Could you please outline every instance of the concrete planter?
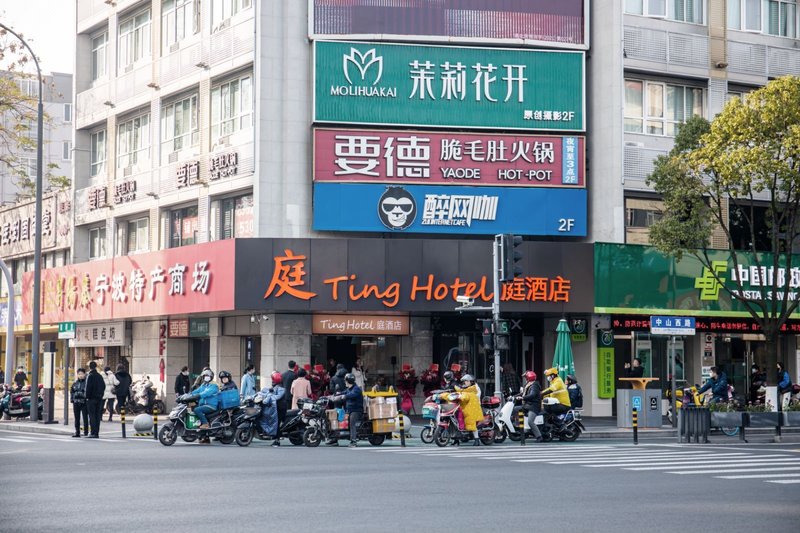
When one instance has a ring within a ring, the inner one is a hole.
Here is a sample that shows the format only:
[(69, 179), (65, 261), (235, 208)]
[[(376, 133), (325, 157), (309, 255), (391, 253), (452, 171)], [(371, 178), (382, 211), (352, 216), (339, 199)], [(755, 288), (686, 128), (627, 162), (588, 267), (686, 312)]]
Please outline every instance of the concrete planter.
[(782, 413), (784, 417), (784, 422), (783, 422), (785, 426), (796, 427), (800, 427), (800, 411), (787, 411)]
[(771, 412), (767, 413), (748, 413), (748, 427), (769, 427), (774, 428), (778, 425), (781, 413), (775, 412)]
[(711, 427), (743, 427), (743, 412), (711, 412)]

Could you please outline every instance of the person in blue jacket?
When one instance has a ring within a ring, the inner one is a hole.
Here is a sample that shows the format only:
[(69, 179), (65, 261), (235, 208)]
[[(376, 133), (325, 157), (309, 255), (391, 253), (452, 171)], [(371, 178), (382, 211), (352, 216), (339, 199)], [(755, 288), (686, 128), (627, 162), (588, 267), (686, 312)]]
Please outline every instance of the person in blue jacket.
[(698, 393), (701, 394), (710, 389), (711, 389), (713, 397), (711, 401), (714, 403), (728, 401), (728, 382), (726, 374), (718, 369), (716, 366), (711, 366), (711, 378), (699, 389)]
[(255, 395), (256, 391), (255, 368), (253, 364), (249, 364), (246, 368), (243, 376), (241, 382), (240, 395), (242, 399)]
[(263, 388), (260, 392), (264, 398), (262, 404), (262, 411), (259, 421), (264, 434), (273, 438), (272, 446), (280, 446), (279, 434), (280, 424), (278, 411), (280, 402), (285, 398), (285, 390), (282, 386), (282, 376), (279, 372), (274, 371), (271, 376), (272, 386)]
[(777, 362), (777, 386), (779, 398), (779, 403), (784, 404), (783, 395), (788, 393), (791, 397), (792, 387), (792, 382), (788, 371), (786, 371), (783, 362)]
[(349, 418), (350, 443), (350, 447), (357, 447), (357, 431), (363, 420), (363, 393), (360, 387), (356, 383), (356, 379), (354, 374), (348, 373), (345, 377), (346, 390), (344, 394), (345, 398), (345, 410)]
[(201, 385), (192, 393), (200, 396), (198, 404), (194, 409), (195, 414), (202, 424), (197, 429), (208, 429), (209, 427), (207, 416), (217, 410), (218, 404), (218, 399), (219, 387), (212, 381), (214, 376), (213, 372), (207, 369), (203, 371), (201, 375), (202, 381)]

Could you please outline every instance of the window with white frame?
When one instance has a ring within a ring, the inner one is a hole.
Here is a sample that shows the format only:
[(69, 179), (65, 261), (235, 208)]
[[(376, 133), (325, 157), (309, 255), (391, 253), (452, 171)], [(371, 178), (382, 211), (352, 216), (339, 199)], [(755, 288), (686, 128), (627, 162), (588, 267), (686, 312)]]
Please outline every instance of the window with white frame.
[(169, 103), (163, 106), (161, 115), (162, 153), (168, 154), (188, 147), (197, 145), (199, 141), (198, 98), (196, 94), (174, 102)]
[(252, 77), (248, 75), (223, 83), (213, 88), (211, 92), (211, 137), (212, 143), (216, 143), (219, 139), (238, 131), (251, 128), (253, 119), (252, 106)]
[(766, 33), (773, 35), (794, 38), (798, 36), (797, 30), (798, 26), (798, 17), (796, 0), (768, 0), (766, 3), (765, 23), (766, 21)]
[(212, 16), (212, 31), (219, 28), (225, 21), (240, 12), (251, 7), (252, 5), (252, 0), (211, 0), (212, 4), (212, 8), (211, 12)]
[(693, 115), (704, 116), (704, 91), (700, 88), (669, 84), (660, 82), (637, 80), (625, 80), (625, 131), (632, 133), (642, 133), (654, 135), (674, 136), (677, 130), (677, 125), (685, 121)]
[(127, 222), (127, 238), (126, 253), (129, 254), (149, 251), (149, 217), (144, 217)]
[(162, 53), (169, 53), (171, 46), (190, 36), (199, 32), (200, 28), (200, 4), (199, 0), (163, 0), (162, 7)]
[(252, 237), (254, 235), (253, 216), (253, 194), (247, 194), (241, 196), (226, 198), (212, 201), (212, 212), (216, 219), (216, 230), (213, 238), (219, 240), (234, 238)]
[(106, 130), (104, 129), (92, 133), (90, 137), (90, 175), (93, 177), (100, 175), (104, 171), (107, 157), (106, 148)]
[(124, 72), (138, 61), (149, 58), (151, 54), (151, 41), (150, 10), (147, 9), (132, 16), (120, 22), (119, 26), (118, 49), (118, 69)]
[(678, 21), (697, 24), (704, 24), (704, 4), (705, 0), (625, 0), (625, 13), (641, 15), (658, 18), (666, 18)]
[(38, 98), (38, 94), (39, 84), (38, 79), (28, 78), (21, 78), (17, 80), (17, 84), (23, 94), (32, 98)]
[(762, 0), (728, 0), (727, 9), (728, 27), (732, 29), (760, 32), (762, 31), (761, 12), (761, 4)]
[(89, 258), (92, 259), (98, 259), (105, 258), (106, 254), (106, 227), (99, 227), (97, 228), (93, 228), (89, 230), (89, 239), (90, 243)]
[(36, 159), (35, 157), (17, 157), (17, 166), (19, 173), (23, 174), (30, 179), (34, 179), (36, 175), (37, 170)]
[(72, 104), (70, 103), (65, 103), (63, 109), (64, 122), (71, 122), (72, 120)]
[(72, 141), (64, 141), (62, 144), (62, 160), (67, 161), (71, 160), (72, 154)]
[(119, 124), (118, 128), (117, 145), (117, 168), (123, 168), (136, 165), (142, 161), (147, 161), (149, 158), (150, 140), (150, 116), (149, 113), (128, 120)]
[(108, 32), (104, 32), (92, 37), (91, 43), (92, 49), (92, 81), (93, 81), (106, 76), (107, 72)]

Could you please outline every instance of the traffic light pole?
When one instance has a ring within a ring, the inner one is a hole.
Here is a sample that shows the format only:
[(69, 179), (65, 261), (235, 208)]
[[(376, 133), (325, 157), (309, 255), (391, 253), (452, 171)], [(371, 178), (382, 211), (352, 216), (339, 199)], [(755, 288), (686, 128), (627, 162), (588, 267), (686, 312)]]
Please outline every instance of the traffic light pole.
[[(500, 318), (500, 269), (501, 257), (500, 244), (496, 237), (493, 246), (493, 301), (492, 305), (493, 333), (494, 333)], [(501, 390), (500, 365), (500, 351), (497, 340), (495, 338), (494, 347), (494, 358), (495, 396), (500, 398), (501, 403), (503, 398), (503, 391)]]

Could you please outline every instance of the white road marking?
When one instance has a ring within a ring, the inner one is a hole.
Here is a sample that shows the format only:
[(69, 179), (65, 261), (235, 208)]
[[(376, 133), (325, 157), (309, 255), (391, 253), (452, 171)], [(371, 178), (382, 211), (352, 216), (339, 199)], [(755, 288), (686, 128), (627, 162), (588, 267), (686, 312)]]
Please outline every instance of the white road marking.
[(769, 473), (765, 474), (750, 474), (740, 475), (718, 476), (714, 476), (720, 479), (757, 479), (761, 478), (800, 477), (800, 473)]
[(770, 467), (748, 468), (719, 469), (709, 470), (682, 471), (666, 472), (670, 474), (685, 475), (712, 474), (735, 473), (762, 472), (775, 472), (800, 470), (800, 466), (782, 466), (780, 467)]
[[(728, 462), (720, 463), (714, 463), (714, 466), (721, 468), (734, 467), (761, 466), (800, 465), (797, 460), (775, 460), (765, 461), (749, 459), (745, 459), (741, 461), (728, 460)], [(672, 465), (666, 465), (639, 467), (625, 467), (624, 470), (637, 471), (677, 470), (691, 469), (700, 467), (701, 468), (706, 466), (709, 462), (699, 463), (694, 463), (685, 462), (681, 463), (675, 463)], [(590, 467), (596, 465), (585, 465)]]
[(800, 484), (800, 479), (792, 479), (790, 480), (769, 480), (765, 481), (768, 483), (781, 484)]

